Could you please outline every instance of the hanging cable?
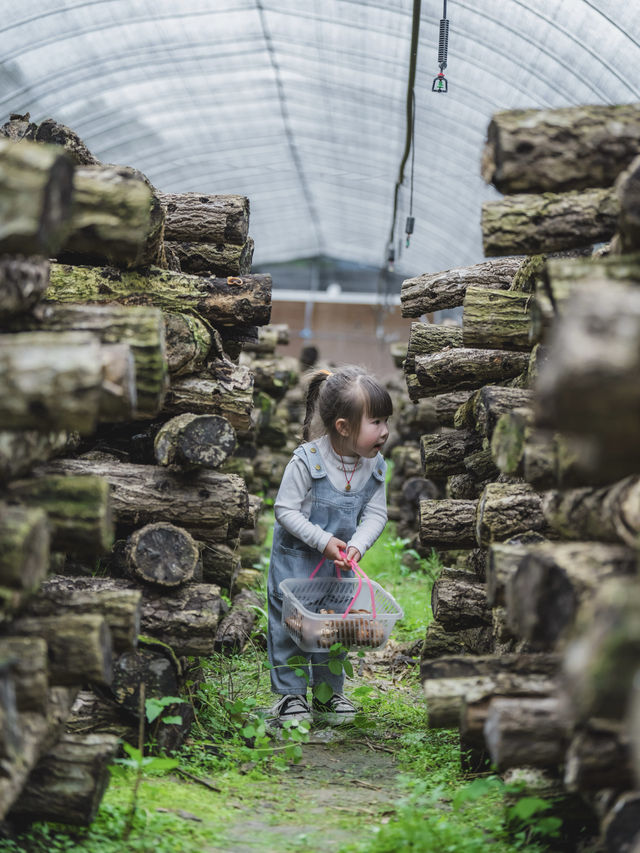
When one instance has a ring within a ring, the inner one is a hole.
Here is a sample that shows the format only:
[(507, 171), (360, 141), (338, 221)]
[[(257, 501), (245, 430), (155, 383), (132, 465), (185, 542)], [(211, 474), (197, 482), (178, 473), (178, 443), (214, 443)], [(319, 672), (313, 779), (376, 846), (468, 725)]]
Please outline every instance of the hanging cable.
[(410, 194), (409, 205), (409, 214), (406, 220), (405, 227), (406, 241), (405, 246), (409, 249), (410, 243), (410, 237), (413, 232), (415, 220), (412, 214), (413, 210), (414, 171), (415, 161), (415, 92), (412, 92), (412, 111), (411, 134), (412, 141), (411, 148)]
[(413, 138), (415, 115), (415, 94), (414, 90), (416, 73), (420, 23), (421, 0), (414, 0), (413, 9), (410, 56), (409, 73), (407, 85), (406, 110), (406, 129), (405, 146), (399, 170), (398, 178), (395, 185), (392, 221), (387, 248), (387, 270), (393, 271), (395, 259), (395, 251), (394, 242), (399, 190), (404, 180), (404, 169), (414, 142)]
[(432, 91), (439, 93), (447, 93), (448, 89), (448, 83), (444, 74), (444, 70), (447, 66), (448, 43), (449, 29), (449, 22), (447, 18), (447, 0), (443, 0), (443, 15), (440, 21), (439, 36), (438, 61), (440, 72), (433, 80)]

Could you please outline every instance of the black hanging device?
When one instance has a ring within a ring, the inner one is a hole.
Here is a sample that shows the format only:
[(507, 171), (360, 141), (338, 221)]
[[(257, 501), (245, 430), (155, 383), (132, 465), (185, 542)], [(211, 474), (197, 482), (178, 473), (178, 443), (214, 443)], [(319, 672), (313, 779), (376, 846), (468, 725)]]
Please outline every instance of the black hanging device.
[(443, 18), (440, 20), (439, 37), (438, 62), (440, 70), (438, 74), (433, 80), (432, 91), (439, 93), (448, 93), (448, 82), (444, 74), (444, 70), (447, 66), (448, 41), (449, 31), (449, 21), (446, 16), (447, 14), (447, 0), (443, 0)]

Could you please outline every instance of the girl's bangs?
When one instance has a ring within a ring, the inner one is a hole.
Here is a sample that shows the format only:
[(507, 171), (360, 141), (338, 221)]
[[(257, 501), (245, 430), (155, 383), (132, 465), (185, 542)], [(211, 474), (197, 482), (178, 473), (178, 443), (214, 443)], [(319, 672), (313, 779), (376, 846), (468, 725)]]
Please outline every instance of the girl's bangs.
[(387, 390), (374, 381), (365, 381), (363, 384), (366, 390), (365, 409), (367, 416), (371, 418), (385, 418), (390, 417), (393, 413), (393, 406), (391, 398)]

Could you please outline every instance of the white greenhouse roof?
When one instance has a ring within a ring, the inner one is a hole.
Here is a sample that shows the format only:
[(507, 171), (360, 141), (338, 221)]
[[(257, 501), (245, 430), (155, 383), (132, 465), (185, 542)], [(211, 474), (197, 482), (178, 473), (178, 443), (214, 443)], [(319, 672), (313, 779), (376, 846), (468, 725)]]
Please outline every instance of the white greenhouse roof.
[[(164, 192), (238, 193), (250, 197), (250, 233), (255, 241), (254, 267), (320, 255), (375, 267), (384, 264), (392, 220), (394, 192), (405, 145), (413, 0), (90, 0), (0, 0), (0, 119), (28, 111), (35, 122), (51, 117), (73, 128), (101, 161), (135, 166)], [(404, 248), (404, 223), (409, 210), (411, 158), (406, 162), (395, 230), (396, 271), (408, 276), (482, 261), (480, 216), (482, 202), (498, 194), (480, 178), (480, 158), (491, 114), (506, 109), (640, 101), (640, 3), (615, 0), (449, 0), (446, 13), (450, 23), (446, 95), (432, 93), (431, 86), (438, 69), (438, 32), (444, 3), (422, 0), (415, 91), (414, 231), (409, 249)]]

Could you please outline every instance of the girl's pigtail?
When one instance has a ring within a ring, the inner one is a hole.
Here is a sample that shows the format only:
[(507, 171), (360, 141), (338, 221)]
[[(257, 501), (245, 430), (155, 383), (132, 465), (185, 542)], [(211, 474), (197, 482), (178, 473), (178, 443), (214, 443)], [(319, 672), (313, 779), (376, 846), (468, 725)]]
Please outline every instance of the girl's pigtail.
[(308, 385), (306, 399), (306, 409), (302, 432), (302, 437), (305, 442), (309, 440), (310, 434), (310, 430), (321, 385), (332, 374), (330, 371), (320, 370), (313, 375), (310, 380)]

